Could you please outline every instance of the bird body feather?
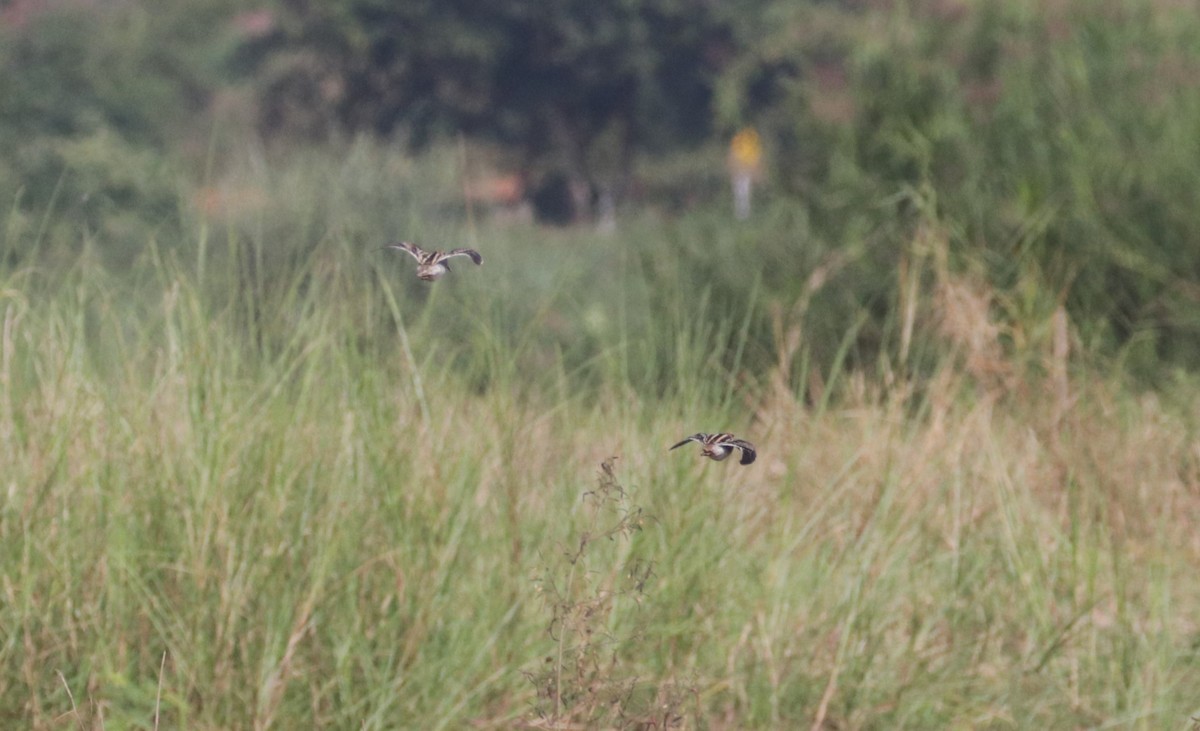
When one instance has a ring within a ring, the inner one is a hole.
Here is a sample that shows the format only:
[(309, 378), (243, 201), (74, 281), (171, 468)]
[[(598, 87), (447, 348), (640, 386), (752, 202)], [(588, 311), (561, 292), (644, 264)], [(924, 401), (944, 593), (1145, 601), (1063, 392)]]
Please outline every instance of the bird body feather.
[(745, 465), (753, 463), (756, 458), (756, 450), (752, 444), (729, 433), (697, 433), (686, 438), (670, 448), (672, 450), (691, 442), (696, 442), (702, 445), (701, 455), (717, 461), (722, 461), (730, 456), (735, 448), (741, 452), (740, 464)]
[(447, 260), (457, 256), (466, 256), (477, 265), (481, 265), (483, 260), (479, 252), (468, 248), (458, 248), (447, 251), (426, 250), (415, 244), (404, 241), (389, 244), (381, 248), (403, 251), (414, 257), (417, 261), (417, 277), (426, 281), (434, 281), (450, 270)]

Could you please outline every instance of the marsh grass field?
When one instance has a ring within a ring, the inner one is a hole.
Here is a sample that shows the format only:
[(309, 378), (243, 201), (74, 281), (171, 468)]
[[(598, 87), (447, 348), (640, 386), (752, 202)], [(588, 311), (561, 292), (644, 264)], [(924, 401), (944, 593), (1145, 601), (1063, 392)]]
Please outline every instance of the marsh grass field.
[[(981, 287), (925, 256), (896, 271), (878, 349), (862, 352), (858, 318), (814, 317), (847, 286), (845, 261), (805, 244), (803, 224), (781, 205), (738, 227), (722, 212), (628, 219), (614, 236), (438, 214), (436, 195), (456, 187), (456, 168), (351, 147), (340, 168), (265, 166), (232, 179), (227, 208), (152, 237), (142, 249), (114, 262), (100, 235), (57, 227), (55, 213), (7, 216), (0, 303), (0, 726), (43, 729), (490, 728), (887, 729), (1192, 728), (1200, 708), (1200, 390), (1188, 375), (1146, 391), (1091, 355), (1064, 317), (1046, 321), (1017, 354)], [(433, 286), (415, 279), (409, 258), (372, 250), (397, 236), (482, 250), (485, 265), (461, 264)], [(723, 429), (755, 441), (760, 458), (748, 468), (666, 448), (690, 433)], [(772, 275), (801, 282), (790, 301), (772, 294)]]

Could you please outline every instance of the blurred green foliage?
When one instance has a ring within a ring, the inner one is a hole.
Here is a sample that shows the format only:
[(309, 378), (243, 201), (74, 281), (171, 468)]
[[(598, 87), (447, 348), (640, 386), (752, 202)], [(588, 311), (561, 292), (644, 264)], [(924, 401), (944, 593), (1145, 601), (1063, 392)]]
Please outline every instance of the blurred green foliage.
[(719, 111), (731, 118), (748, 107), (776, 143), (772, 178), (808, 208), (814, 236), (839, 248), (852, 244), (855, 229), (884, 235), (897, 263), (920, 226), (933, 225), (947, 233), (953, 268), (982, 274), (999, 294), (1000, 316), (1015, 331), (1032, 329), (1064, 303), (1086, 346), (1128, 358), (1133, 370), (1145, 373), (1161, 362), (1200, 363), (1200, 251), (1195, 238), (1198, 221), (1191, 200), (1200, 159), (1196, 126), (1200, 116), (1200, 91), (1194, 81), (1200, 61), (1200, 21), (1181, 9), (1150, 1), (1114, 0), (1096, 3), (907, 3), (883, 12), (865, 4), (778, 4), (763, 23), (764, 39), (724, 78)]
[[(333, 130), (404, 135), (418, 147), (442, 135), (460, 133), (501, 144), (535, 186), (566, 185), (619, 194), (627, 188), (633, 154), (692, 146), (713, 134), (710, 99), (718, 72), (748, 39), (738, 38), (739, 19), (757, 14), (763, 0), (743, 0), (736, 8), (700, 0), (644, 0), (604, 3), (581, 0), (547, 3), (530, 0), (478, 3), (469, 0), (393, 3), (353, 0), (316, 3), (294, 0), (281, 4), (279, 31), (256, 43), (264, 102), (264, 122), (274, 132), (323, 136)], [(567, 219), (586, 213), (590, 207), (587, 199), (572, 203)]]
[(216, 0), (200, 4), (171, 0), (162, 3), (52, 4), (0, 28), (0, 201), (15, 205), (17, 215), (29, 214), (56, 229), (54, 238), (75, 243), (91, 234), (103, 237), (109, 254), (136, 246), (153, 228), (176, 215), (185, 174), (179, 167), (181, 148), (224, 77), (224, 58), (232, 48), (232, 36), (221, 31), (232, 3)]
[[(1200, 216), (1192, 202), (1200, 161), (1199, 20), (1173, 5), (1146, 0), (991, 3), (944, 0), (905, 3), (756, 0), (727, 4), (673, 0), (542, 4), (519, 0), (489, 3), (279, 2), (259, 11), (253, 24), (236, 2), (65, 4), (0, 29), (0, 195), (9, 208), (4, 249), (10, 258), (37, 245), (95, 240), (110, 261), (128, 262), (150, 239), (187, 242), (195, 200), (247, 155), (277, 170), (312, 170), (303, 148), (328, 146), (315, 157), (339, 158), (353, 135), (434, 145), (462, 134), (474, 150), (488, 144), (498, 165), (521, 170), (531, 194), (544, 179), (605, 195), (671, 215), (665, 246), (635, 252), (652, 267), (683, 268), (678, 280), (709, 292), (716, 310), (732, 311), (755, 289), (778, 309), (753, 315), (750, 340), (768, 361), (781, 315), (801, 303), (827, 353), (838, 352), (837, 335), (861, 320), (853, 356), (864, 364), (896, 348), (901, 269), (927, 290), (938, 276), (978, 278), (994, 293), (992, 309), (1013, 354), (1044, 335), (1050, 316), (1063, 304), (1082, 347), (1153, 377), (1160, 364), (1200, 365), (1200, 250), (1194, 239)], [(357, 236), (390, 236), (420, 220), (463, 219), (461, 157), (440, 158), (456, 169), (424, 194), (386, 170), (371, 179), (392, 181), (402, 209), (344, 222)], [(720, 157), (729, 132), (754, 124), (768, 143), (768, 169), (755, 220), (741, 227), (727, 225)], [(292, 219), (259, 220), (261, 240), (292, 240), (298, 256), (330, 232), (328, 195), (317, 195), (312, 207), (295, 213), (309, 230), (301, 238), (272, 235), (290, 228)], [(837, 285), (810, 292), (810, 276), (829, 268)], [(941, 261), (923, 242), (929, 230), (946, 243)]]

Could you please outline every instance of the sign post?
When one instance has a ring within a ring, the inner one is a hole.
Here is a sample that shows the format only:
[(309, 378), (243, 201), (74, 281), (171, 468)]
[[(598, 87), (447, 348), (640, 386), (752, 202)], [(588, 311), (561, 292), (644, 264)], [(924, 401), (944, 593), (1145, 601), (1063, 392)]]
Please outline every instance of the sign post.
[(739, 220), (747, 220), (751, 211), (751, 193), (753, 180), (761, 174), (762, 150), (760, 137), (752, 127), (745, 127), (733, 136), (730, 144), (729, 163), (734, 202), (735, 217)]

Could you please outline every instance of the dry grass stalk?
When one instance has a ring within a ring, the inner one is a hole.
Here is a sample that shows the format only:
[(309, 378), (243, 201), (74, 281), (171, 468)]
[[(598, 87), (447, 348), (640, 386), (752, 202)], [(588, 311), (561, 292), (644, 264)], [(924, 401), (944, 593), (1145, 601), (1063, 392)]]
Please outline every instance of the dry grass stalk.
[[(599, 544), (629, 540), (647, 518), (616, 479), (613, 457), (602, 462), (597, 488), (583, 494), (588, 521), (574, 545), (562, 554), (567, 565), (565, 578), (559, 582), (549, 566), (537, 584), (551, 615), (546, 632), (555, 644), (555, 655), (546, 657), (543, 668), (525, 674), (537, 689), (537, 704), (528, 723), (530, 727), (552, 729), (597, 728), (631, 729), (676, 728), (684, 721), (680, 710), (687, 691), (673, 683), (647, 683), (625, 668), (620, 647), (632, 638), (614, 636), (608, 629), (618, 601), (625, 597), (640, 605), (654, 573), (654, 563), (619, 551), (607, 567), (594, 555)], [(653, 698), (647, 698), (647, 689), (653, 689)]]

